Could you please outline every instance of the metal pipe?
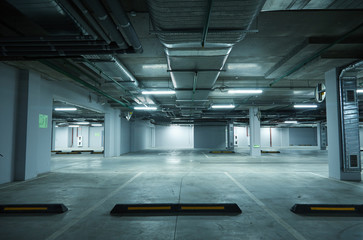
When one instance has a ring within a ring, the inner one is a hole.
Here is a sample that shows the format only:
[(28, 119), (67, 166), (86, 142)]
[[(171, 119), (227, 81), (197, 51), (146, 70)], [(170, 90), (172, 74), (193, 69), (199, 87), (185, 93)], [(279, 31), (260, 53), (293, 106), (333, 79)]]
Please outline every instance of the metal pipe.
[(124, 49), (128, 47), (124, 40), (123, 36), (121, 34), (117, 29), (114, 23), (99, 0), (94, 0), (92, 1), (88, 1), (86, 2), (87, 6), (91, 9), (97, 21), (107, 33), (108, 34), (110, 35), (111, 39), (112, 40), (116, 42), (119, 47)]
[(135, 52), (140, 53), (144, 52), (143, 51), (141, 44), (137, 35), (133, 27), (130, 22), (130, 21), (123, 8), (119, 0), (107, 0), (107, 2), (110, 8), (115, 14), (113, 14), (113, 15), (116, 20), (120, 25), (121, 29), (119, 29), (123, 32), (126, 39), (130, 45), (134, 48)]
[(130, 51), (128, 50), (93, 50), (91, 51), (47, 51), (43, 52), (35, 51), (30, 51), (25, 53), (23, 52), (6, 52), (0, 51), (0, 56), (11, 57), (38, 57), (36, 56), (43, 57), (78, 57), (82, 55), (110, 55), (121, 54), (130, 53)]
[(68, 14), (83, 32), (85, 32), (90, 35), (92, 35), (96, 40), (98, 37), (98, 36), (93, 30), (82, 18), (78, 13), (71, 5), (67, 0), (59, 0), (56, 2), (58, 2), (57, 4), (61, 6), (61, 8), (67, 12)]
[(72, 75), (56, 65), (46, 60), (39, 60), (39, 62), (62, 74), (77, 82), (90, 89), (104, 96), (113, 101), (114, 101), (124, 107), (131, 109), (128, 105), (119, 100), (115, 98), (103, 91), (97, 88), (85, 81), (76, 76)]
[(363, 27), (363, 23), (360, 24), (351, 30), (346, 33), (335, 41), (327, 46), (316, 52), (309, 57), (301, 61), (297, 64), (291, 68), (284, 74), (272, 81), (271, 81), (269, 85), (271, 86), (286, 77), (297, 71), (303, 67), (307, 64), (319, 57), (322, 53), (326, 51), (330, 48), (339, 43), (345, 39), (357, 30)]
[(101, 37), (103, 39), (108, 43), (112, 42), (111, 41), (111, 39), (107, 36), (103, 30), (99, 25), (89, 13), (89, 12), (80, 0), (73, 0), (74, 4), (80, 9), (84, 16), (91, 25), (93, 27), (94, 27), (97, 32)]
[(212, 9), (212, 6), (213, 0), (208, 0), (208, 9), (206, 21), (204, 26), (203, 31), (202, 41), (201, 44), (203, 48), (204, 46), (206, 41), (209, 25), (210, 21), (210, 17)]

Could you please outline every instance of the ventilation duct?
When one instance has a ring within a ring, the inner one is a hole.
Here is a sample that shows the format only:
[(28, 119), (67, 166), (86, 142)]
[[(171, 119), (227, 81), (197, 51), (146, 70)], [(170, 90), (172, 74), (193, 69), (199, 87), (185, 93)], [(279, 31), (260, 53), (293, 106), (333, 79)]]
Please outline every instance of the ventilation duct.
[(169, 69), (178, 100), (187, 100), (196, 101), (195, 104), (206, 100), (223, 67), (234, 44), (242, 40), (250, 29), (250, 26), (264, 4), (265, 0), (236, 1), (234, 0), (197, 0), (193, 1), (159, 0), (149, 0), (148, 2), (150, 15), (155, 34), (166, 48), (166, 55)]

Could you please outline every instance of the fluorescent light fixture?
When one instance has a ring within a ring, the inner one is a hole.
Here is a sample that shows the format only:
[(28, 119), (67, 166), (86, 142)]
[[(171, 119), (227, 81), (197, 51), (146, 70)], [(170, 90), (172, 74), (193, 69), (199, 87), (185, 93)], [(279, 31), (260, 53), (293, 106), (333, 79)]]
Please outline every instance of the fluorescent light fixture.
[(228, 93), (231, 94), (241, 93), (242, 94), (259, 94), (263, 92), (262, 90), (253, 90), (249, 89), (251, 90), (245, 89), (246, 90), (240, 89), (241, 90), (235, 89), (237, 90), (228, 90)]
[(157, 110), (157, 107), (134, 107), (134, 110), (153, 110), (151, 111)]
[(317, 105), (313, 104), (298, 104), (293, 106), (295, 107), (293, 108), (317, 108)]
[(230, 109), (235, 108), (235, 105), (231, 104), (227, 105), (212, 105), (211, 107), (214, 109)]
[(359, 93), (363, 93), (363, 89), (357, 89), (356, 92)]
[(145, 95), (170, 95), (175, 94), (175, 91), (173, 90), (162, 90), (158, 91), (142, 91), (142, 94)]
[(77, 122), (74, 124), (81, 125), (87, 125), (91, 123), (87, 122)]
[(247, 69), (255, 68), (260, 69), (261, 67), (261, 66), (255, 63), (231, 63), (227, 64), (227, 69), (231, 70), (242, 69), (244, 70)]
[(55, 111), (75, 111), (78, 109), (74, 107), (70, 107), (68, 108), (54, 108)]
[(78, 125), (70, 125), (67, 127), (74, 128), (78, 128), (80, 126)]
[(94, 123), (96, 124), (91, 124), (91, 126), (96, 127), (102, 127), (104, 125), (100, 124)]
[(167, 64), (146, 64), (141, 67), (144, 69), (160, 70), (165, 70), (166, 72), (167, 68)]
[(297, 124), (299, 122), (295, 121), (286, 121), (283, 123), (293, 124)]

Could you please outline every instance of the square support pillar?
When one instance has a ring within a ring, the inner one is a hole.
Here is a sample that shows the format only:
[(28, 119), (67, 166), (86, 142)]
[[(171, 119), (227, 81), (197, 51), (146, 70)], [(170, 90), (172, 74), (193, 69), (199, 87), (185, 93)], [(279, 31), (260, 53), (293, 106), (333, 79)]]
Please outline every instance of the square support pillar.
[(256, 107), (250, 107), (249, 110), (249, 115), (250, 135), (250, 155), (253, 156), (261, 156), (261, 146), (260, 135), (260, 128), (259, 109)]
[(356, 78), (351, 77), (346, 79), (339, 77), (341, 71), (337, 67), (325, 73), (326, 91), (327, 131), (328, 129), (328, 145), (329, 177), (342, 180), (361, 181), (360, 156), (359, 131), (359, 121), (357, 100), (356, 93)]

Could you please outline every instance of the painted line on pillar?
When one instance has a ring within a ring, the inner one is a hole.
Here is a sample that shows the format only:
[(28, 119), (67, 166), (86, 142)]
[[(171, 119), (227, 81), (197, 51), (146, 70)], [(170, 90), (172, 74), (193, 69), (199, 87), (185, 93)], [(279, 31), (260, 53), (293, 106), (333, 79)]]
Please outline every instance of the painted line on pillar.
[(309, 172), (310, 174), (323, 178), (333, 181), (346, 184), (352, 186), (358, 187), (360, 188), (363, 186), (359, 185), (357, 184), (360, 184), (360, 182), (356, 184), (350, 182), (338, 180), (338, 179), (331, 178), (318, 174), (311, 172)]
[(276, 221), (292, 235), (298, 240), (306, 240), (306, 239), (302, 234), (297, 231), (290, 225), (286, 222), (283, 219), (270, 209), (252, 193), (245, 187), (241, 184), (227, 172), (223, 173), (228, 177), (244, 192), (260, 207), (266, 212)]
[(139, 172), (134, 176), (115, 190), (113, 191), (104, 198), (99, 201), (94, 205), (92, 207), (85, 211), (77, 217), (72, 221), (57, 231), (47, 238), (45, 239), (48, 240), (53, 240), (59, 237), (65, 232), (67, 231), (81, 220), (87, 216), (96, 209), (100, 207), (103, 204), (109, 199), (111, 198), (133, 181), (143, 173), (144, 172)]
[(208, 155), (203, 152), (203, 154), (206, 158), (210, 158), (207, 156)]

